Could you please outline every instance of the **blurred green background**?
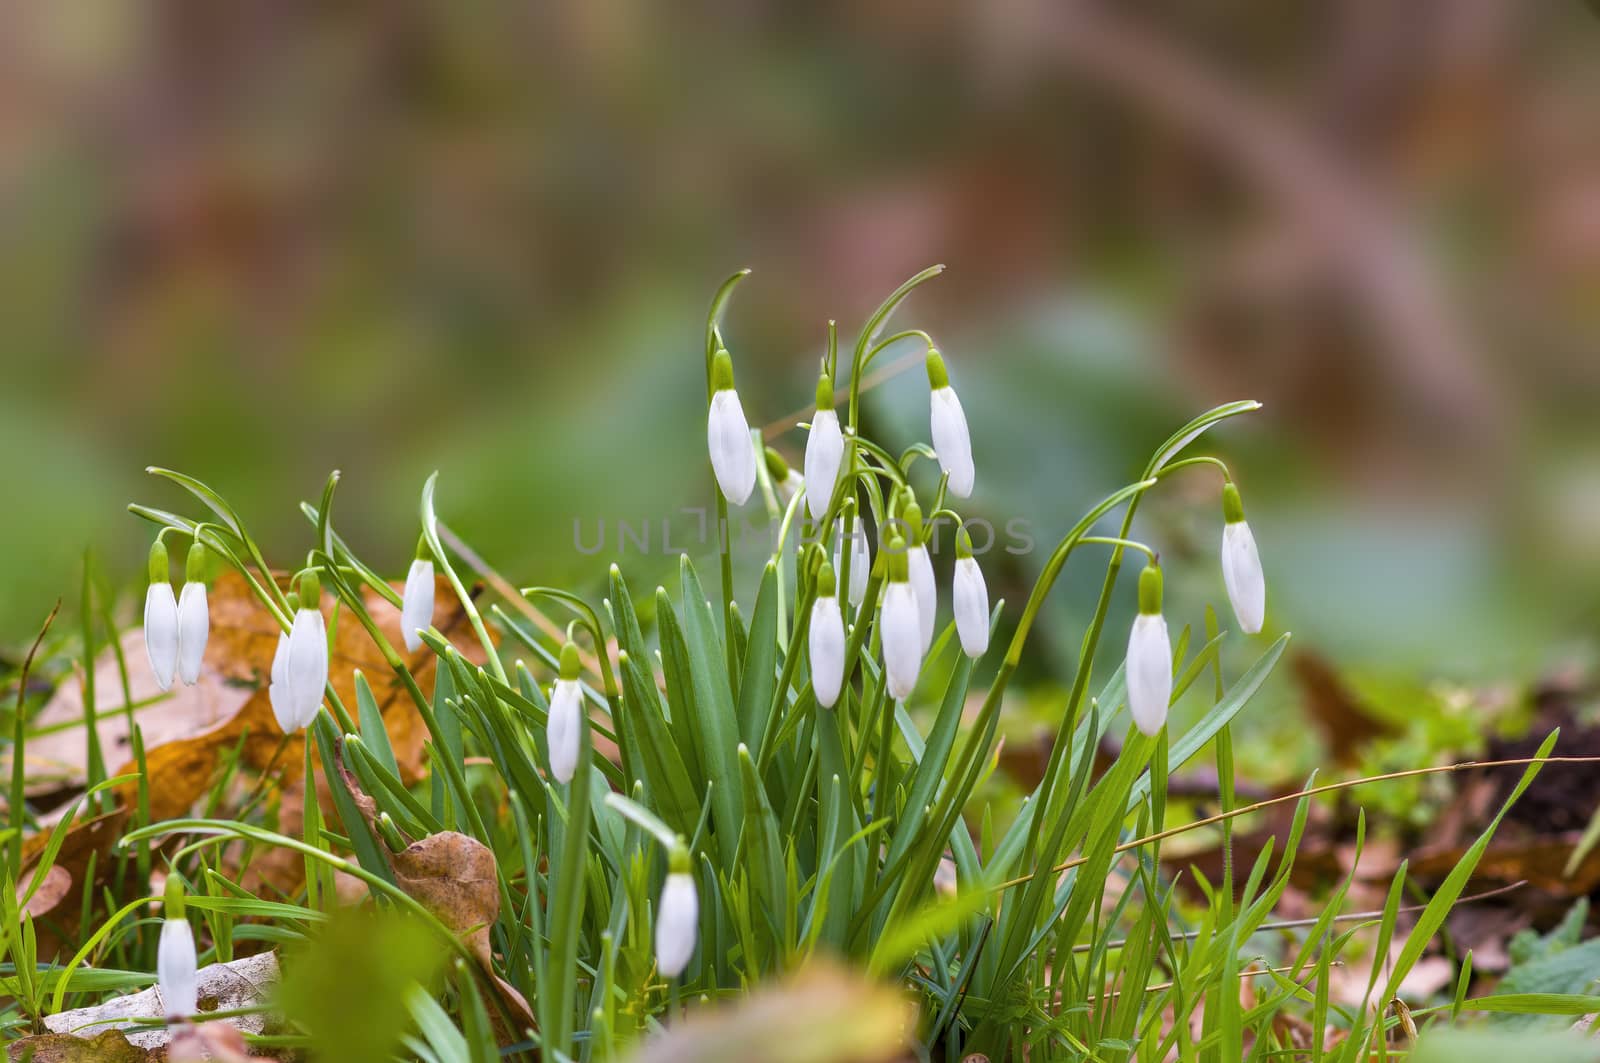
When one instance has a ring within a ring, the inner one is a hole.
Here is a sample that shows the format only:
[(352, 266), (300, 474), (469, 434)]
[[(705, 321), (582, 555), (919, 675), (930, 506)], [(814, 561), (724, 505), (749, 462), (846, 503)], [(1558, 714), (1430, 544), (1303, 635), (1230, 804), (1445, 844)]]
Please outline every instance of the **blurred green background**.
[[(1096, 498), (1134, 473), (1171, 427), (1214, 402), (1253, 396), (1266, 410), (1215, 435), (1235, 467), (1270, 576), (1269, 626), (1350, 673), (1479, 682), (1581, 672), (1592, 665), (1600, 608), (1600, 22), (1583, 3), (1504, 0), (902, 3), (302, 3), (279, 0), (76, 0), (9, 7), (0, 36), (0, 445), (6, 457), (6, 518), (0, 522), (0, 643), (24, 643), (57, 596), (73, 597), (82, 548), (93, 544), (131, 592), (149, 536), (126, 503), (181, 504), (173, 489), (142, 475), (147, 463), (188, 470), (232, 498), (281, 564), (294, 564), (310, 540), (294, 504), (343, 469), (336, 519), (359, 552), (399, 575), (412, 554), (419, 486), (437, 468), (444, 518), (515, 582), (600, 587), (604, 567), (574, 548), (574, 530), (709, 505), (700, 339), (706, 300), (732, 268), (753, 267), (726, 322), (747, 411), (763, 423), (807, 405), (828, 318), (848, 336), (895, 284), (932, 261), (950, 265), (895, 318), (937, 336), (972, 420), (979, 475), (973, 511), (1055, 538)], [(1219, 601), (1217, 483), (1197, 472), (1148, 508), (1143, 533), (1174, 560), (1174, 619), (1197, 624), (1203, 601)], [(871, 429), (905, 444), (926, 435), (926, 385), (916, 370), (870, 393)], [(1074, 648), (1094, 572), (1082, 565), (1053, 600), (1047, 638)], [(990, 587), (1018, 602), (1040, 556), (992, 559)], [(796, 458), (805, 437), (793, 430), (776, 442)]]

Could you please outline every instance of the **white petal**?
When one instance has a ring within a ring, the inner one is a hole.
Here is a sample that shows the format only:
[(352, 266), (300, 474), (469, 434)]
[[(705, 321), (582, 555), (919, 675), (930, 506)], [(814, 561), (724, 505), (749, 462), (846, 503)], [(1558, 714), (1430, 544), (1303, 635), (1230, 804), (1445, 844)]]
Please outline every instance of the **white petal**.
[(170, 688), (176, 668), (178, 653), (178, 613), (176, 600), (170, 582), (163, 581), (149, 584), (144, 611), (144, 637), (150, 665), (160, 689), (164, 691)]
[[(864, 597), (870, 575), (872, 560), (869, 546), (859, 515), (853, 519), (850, 540), (850, 567), (848, 593), (848, 599), (851, 605), (860, 605)], [(834, 557), (834, 566), (837, 571), (842, 571), (840, 549), (836, 546)]]
[(297, 718), (291, 710), (287, 681), (287, 667), (289, 638), (287, 633), (280, 631), (277, 648), (272, 662), (268, 689), (270, 705), (281, 730), (286, 734), (292, 733), (297, 727)]
[(958, 633), (964, 652), (971, 658), (981, 657), (987, 651), (990, 635), (990, 610), (986, 583), (980, 566), (974, 557), (963, 557), (956, 560), (953, 578), (953, 605)]
[(693, 955), (698, 936), (698, 900), (696, 887), (691, 875), (681, 872), (668, 874), (663, 887), (655, 923), (655, 933), (657, 968), (662, 977), (673, 978), (682, 973)]
[(734, 505), (742, 505), (749, 497), (756, 481), (756, 453), (749, 426), (736, 390), (723, 388), (713, 395), (708, 415), (707, 441), (713, 469), (722, 492)]
[(975, 476), (969, 429), (960, 400), (952, 388), (947, 386), (931, 391), (931, 440), (941, 468), (949, 474), (948, 486), (951, 493), (960, 498), (969, 497), (973, 488)]
[(288, 709), (296, 728), (308, 727), (319, 711), (327, 682), (329, 665), (325, 626), (320, 610), (301, 608), (297, 612), (289, 638), (285, 674), (285, 684), (288, 697)]
[(1263, 571), (1253, 534), (1245, 521), (1226, 523), (1224, 531), (1221, 553), (1221, 563), (1225, 584), (1232, 606), (1241, 628), (1245, 633), (1256, 634), (1263, 628), (1266, 591)]
[(186, 919), (166, 919), (158, 943), (157, 977), (165, 1015), (188, 1017), (194, 1015), (197, 1009), (197, 958), (191, 927)]
[(825, 516), (832, 493), (836, 485), (842, 460), (844, 442), (836, 411), (830, 409), (816, 411), (812, 421), (804, 459), (804, 476), (808, 485), (807, 506), (813, 519), (820, 520)]
[(1132, 625), (1125, 671), (1129, 709), (1138, 728), (1146, 735), (1155, 736), (1166, 722), (1173, 684), (1171, 644), (1164, 618), (1156, 614), (1139, 614)]
[(424, 643), (417, 631), (431, 628), (435, 605), (435, 584), (434, 566), (431, 560), (418, 558), (413, 560), (406, 580), (402, 602), (401, 615), (402, 636), (408, 652), (416, 653)]
[(197, 681), (209, 635), (209, 616), (207, 591), (204, 583), (196, 581), (184, 584), (178, 603), (178, 675), (183, 682), (192, 685)]
[(837, 596), (818, 596), (813, 604), (808, 635), (810, 665), (813, 689), (818, 705), (829, 709), (836, 703), (842, 686), (845, 649), (845, 634), (841, 612)]
[(881, 618), (881, 641), (888, 687), (892, 697), (903, 700), (915, 689), (922, 658), (921, 623), (916, 596), (909, 583), (891, 582), (884, 596)]
[(582, 718), (582, 692), (577, 680), (558, 679), (554, 685), (548, 710), (547, 733), (551, 774), (560, 783), (569, 783), (574, 776), (579, 759)]
[(922, 653), (926, 654), (931, 645), (935, 628), (937, 608), (937, 584), (931, 560), (925, 546), (919, 544), (908, 551), (909, 580), (915, 594), (918, 607)]

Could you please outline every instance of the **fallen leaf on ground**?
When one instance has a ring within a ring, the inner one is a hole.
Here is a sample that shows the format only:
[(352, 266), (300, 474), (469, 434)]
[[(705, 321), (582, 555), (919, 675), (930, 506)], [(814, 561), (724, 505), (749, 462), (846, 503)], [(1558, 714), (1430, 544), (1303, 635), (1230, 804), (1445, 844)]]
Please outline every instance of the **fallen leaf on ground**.
[[(127, 808), (118, 808), (110, 812), (71, 824), (48, 873), (58, 876), (52, 903), (45, 907), (38, 893), (28, 907), (37, 914), (53, 913), (51, 919), (37, 924), (39, 955), (46, 958), (55, 955), (62, 947), (75, 945), (78, 926), (83, 913), (83, 898), (86, 885), (93, 887), (93, 896), (99, 897), (99, 887), (115, 869), (116, 861), (110, 857), (112, 849), (121, 838), (128, 816)], [(50, 833), (42, 832), (28, 838), (24, 844), (19, 883), (29, 883), (49, 843)], [(64, 889), (59, 876), (66, 875)], [(93, 881), (89, 881), (92, 863)]]

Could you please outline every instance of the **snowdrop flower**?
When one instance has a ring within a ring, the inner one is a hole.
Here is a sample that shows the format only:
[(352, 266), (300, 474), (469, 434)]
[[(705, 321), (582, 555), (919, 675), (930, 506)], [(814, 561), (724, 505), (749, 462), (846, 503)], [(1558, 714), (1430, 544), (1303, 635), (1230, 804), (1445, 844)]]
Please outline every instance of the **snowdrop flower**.
[(177, 604), (170, 581), (168, 566), (168, 551), (159, 537), (151, 547), (149, 558), (150, 580), (145, 604), (143, 633), (150, 665), (160, 689), (165, 691), (170, 688), (178, 662), (179, 625)]
[[(853, 515), (851, 523), (848, 598), (851, 605), (859, 606), (864, 599), (872, 563), (871, 553), (859, 515)], [(843, 543), (835, 547), (834, 563), (835, 569), (842, 569), (841, 554)]]
[(833, 387), (830, 377), (825, 373), (820, 376), (816, 391), (816, 411), (811, 422), (804, 461), (805, 480), (810, 486), (807, 497), (808, 510), (815, 521), (824, 518), (839, 476), (844, 446), (844, 441), (834, 404)]
[(892, 697), (903, 700), (915, 689), (922, 659), (921, 617), (915, 591), (909, 581), (907, 551), (903, 540), (895, 533), (884, 545), (888, 558), (889, 582), (884, 596), (880, 619), (880, 635), (888, 688)]
[(280, 631), (276, 651), (272, 662), (268, 689), (269, 701), (275, 718), (284, 734), (289, 734), (298, 729), (297, 718), (290, 711), (290, 706), (287, 682), (287, 670), (289, 637), (287, 633)]
[(960, 498), (970, 497), (975, 477), (969, 429), (962, 405), (950, 384), (942, 357), (936, 349), (930, 349), (925, 362), (931, 390), (931, 410), (930, 435), (940, 466), (949, 477), (948, 485), (950, 493)]
[(300, 600), (288, 638), (283, 679), (287, 704), (286, 713), (295, 729), (308, 727), (315, 719), (321, 707), (329, 673), (329, 657), (325, 622), (320, 610), (320, 581), (314, 572), (308, 571), (301, 577)]
[(968, 656), (975, 659), (980, 657), (987, 651), (990, 635), (990, 609), (986, 583), (981, 569), (974, 557), (969, 533), (963, 528), (958, 531), (956, 544), (957, 554), (952, 583), (952, 599), (957, 629), (963, 650)]
[(765, 447), (763, 457), (780, 506), (786, 506), (798, 494), (805, 484), (804, 478), (792, 469), (784, 459), (774, 448)]
[(583, 721), (583, 697), (579, 681), (581, 667), (576, 645), (570, 642), (564, 645), (561, 656), (560, 675), (552, 688), (547, 719), (547, 739), (551, 775), (562, 784), (569, 783), (574, 776), (580, 756)]
[(926, 654), (931, 645), (935, 629), (937, 606), (937, 584), (930, 556), (926, 546), (922, 541), (922, 522), (920, 508), (913, 499), (902, 509), (902, 518), (908, 529), (910, 545), (907, 552), (907, 561), (909, 580), (917, 601), (922, 654)]
[(424, 554), (425, 546), (419, 545), (418, 556), (412, 561), (404, 587), (401, 610), (401, 624), (403, 640), (408, 652), (416, 653), (424, 644), (419, 632), (431, 628), (435, 605), (436, 582), (433, 560)]
[(1128, 703), (1131, 715), (1140, 731), (1149, 736), (1155, 736), (1165, 724), (1173, 685), (1172, 650), (1166, 624), (1162, 615), (1162, 578), (1159, 566), (1152, 562), (1141, 573), (1139, 584), (1139, 614), (1132, 625), (1125, 667)]
[(207, 590), (203, 578), (205, 548), (197, 541), (191, 546), (186, 563), (186, 579), (177, 606), (177, 626), (178, 676), (186, 684), (192, 685), (197, 682), (209, 633), (209, 616)]
[(813, 690), (818, 705), (829, 709), (836, 703), (842, 687), (846, 641), (843, 620), (836, 592), (836, 579), (832, 566), (824, 561), (818, 575), (818, 593), (812, 607), (808, 634), (809, 658)]
[(751, 438), (750, 428), (734, 385), (731, 358), (726, 350), (719, 350), (714, 359), (712, 373), (713, 392), (708, 415), (707, 438), (712, 466), (721, 492), (732, 503), (742, 506), (749, 497), (756, 481), (755, 450)]
[(693, 955), (698, 939), (699, 911), (697, 891), (690, 867), (690, 857), (686, 848), (679, 846), (673, 849), (669, 858), (669, 871), (662, 890), (655, 920), (655, 941), (657, 969), (665, 978), (675, 978), (683, 972)]
[(187, 1018), (195, 1014), (197, 1009), (197, 956), (191, 927), (186, 916), (183, 888), (177, 873), (171, 873), (166, 880), (164, 909), (165, 919), (158, 945), (157, 974), (160, 993), (166, 1015), (172, 1018)]
[(1224, 485), (1223, 500), (1225, 523), (1221, 552), (1221, 565), (1228, 595), (1241, 628), (1245, 633), (1254, 634), (1261, 631), (1264, 619), (1266, 589), (1262, 567), (1253, 534), (1245, 520), (1239, 492), (1233, 482)]

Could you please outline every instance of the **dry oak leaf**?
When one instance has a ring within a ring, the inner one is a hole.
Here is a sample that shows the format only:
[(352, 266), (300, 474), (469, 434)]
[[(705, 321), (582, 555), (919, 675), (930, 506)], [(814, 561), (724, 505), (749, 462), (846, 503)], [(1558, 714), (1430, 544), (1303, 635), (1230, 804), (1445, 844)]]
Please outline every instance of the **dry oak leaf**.
[[(82, 915), (85, 885), (92, 887), (92, 896), (99, 898), (101, 885), (116, 868), (116, 861), (110, 858), (111, 851), (120, 839), (129, 814), (124, 806), (95, 817), (76, 822), (70, 826), (48, 874), (56, 876), (56, 885), (51, 891), (52, 896), (41, 899), (46, 890), (43, 886), (30, 902), (29, 907), (36, 915), (54, 913), (50, 920), (36, 924), (40, 956), (53, 956), (65, 945), (75, 945), (78, 925)], [(18, 883), (29, 883), (50, 839), (50, 833), (42, 832), (25, 839)], [(86, 882), (93, 864), (94, 882)], [(64, 874), (67, 878), (63, 889), (59, 877)], [(56, 935), (58, 929), (66, 936), (63, 940)]]

